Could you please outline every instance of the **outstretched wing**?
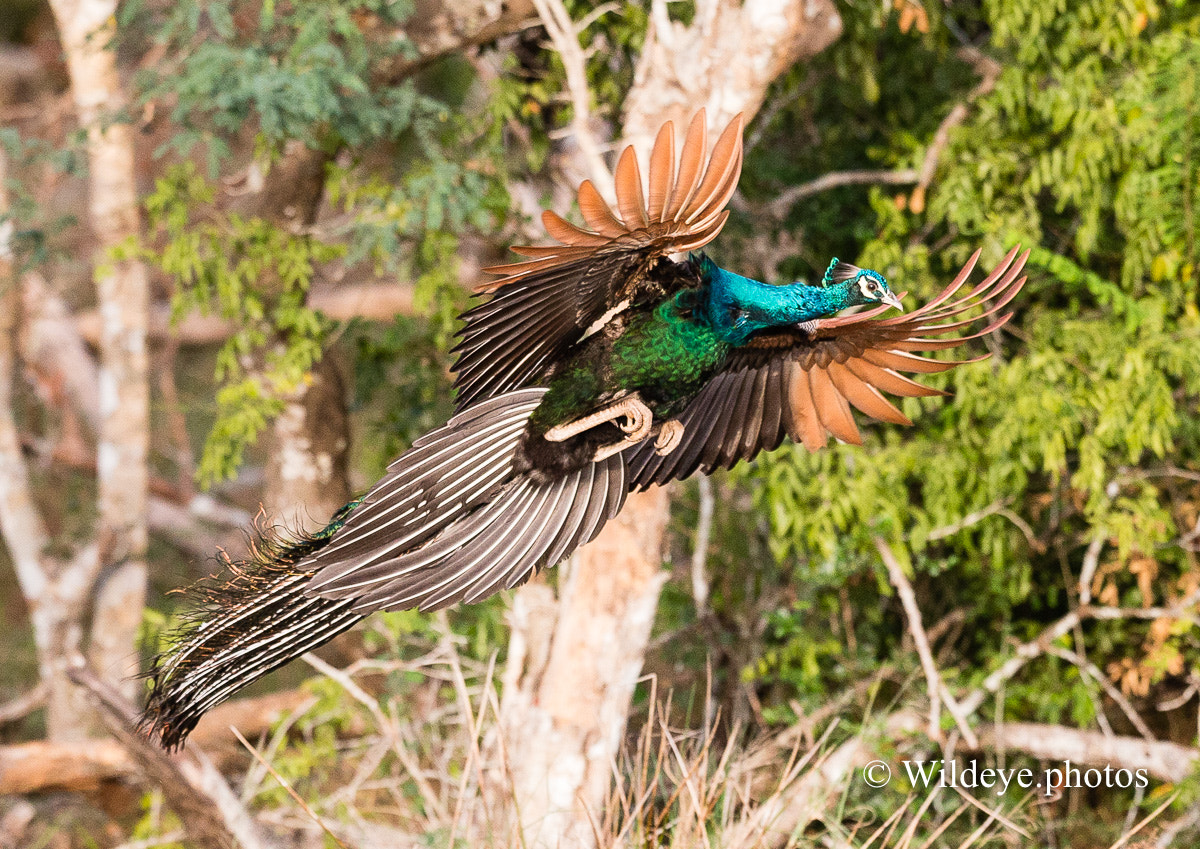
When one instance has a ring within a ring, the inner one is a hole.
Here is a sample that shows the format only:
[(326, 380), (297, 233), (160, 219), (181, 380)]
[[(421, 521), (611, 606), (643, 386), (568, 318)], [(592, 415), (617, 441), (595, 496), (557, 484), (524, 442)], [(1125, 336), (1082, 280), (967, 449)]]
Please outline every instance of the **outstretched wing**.
[[(716, 375), (677, 417), (685, 429), (680, 444), (668, 456), (656, 456), (650, 440), (626, 452), (631, 490), (732, 466), (778, 446), (786, 434), (813, 452), (826, 445), (828, 433), (847, 443), (862, 444), (850, 406), (878, 420), (901, 424), (912, 424), (881, 392), (909, 398), (948, 394), (911, 380), (899, 372), (938, 373), (972, 360), (937, 360), (919, 356), (915, 353), (947, 349), (1000, 328), (1011, 318), (1011, 313), (997, 315), (1021, 289), (1027, 279), (1019, 276), (1030, 253), (1015, 247), (972, 293), (951, 300), (968, 279), (980, 255), (977, 250), (950, 285), (934, 300), (910, 314), (878, 320), (887, 307), (820, 321), (814, 334), (791, 329), (759, 336), (731, 356), (725, 369)], [(982, 320), (989, 319), (985, 327), (969, 335), (938, 339)], [(979, 305), (984, 312), (967, 320), (958, 317)]]
[(548, 233), (562, 245), (512, 248), (527, 260), (486, 269), (503, 277), (480, 287), (479, 292), (493, 294), (490, 300), (465, 312), (454, 367), (459, 411), (481, 399), (522, 386), (581, 340), (598, 320), (615, 310), (644, 301), (650, 294), (663, 294), (649, 272), (666, 255), (700, 248), (717, 236), (729, 216), (725, 208), (736, 187), (742, 163), (742, 116), (735, 117), (721, 134), (706, 164), (704, 156), (708, 144), (704, 110), (699, 111), (689, 127), (676, 172), (673, 123), (667, 122), (659, 132), (651, 154), (647, 192), (632, 147), (624, 149), (615, 172), (617, 211), (613, 210), (590, 181), (583, 182), (578, 193), (579, 208), (590, 229), (579, 228), (548, 210), (541, 219)]

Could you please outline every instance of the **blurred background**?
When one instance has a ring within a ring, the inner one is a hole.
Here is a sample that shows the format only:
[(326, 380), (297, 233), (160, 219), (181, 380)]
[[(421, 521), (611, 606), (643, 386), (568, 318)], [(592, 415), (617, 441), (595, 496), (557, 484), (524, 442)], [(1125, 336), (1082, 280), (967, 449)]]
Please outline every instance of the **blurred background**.
[[(1196, 219), (1200, 205), (1200, 4), (1182, 1), (713, 0), (594, 4), (569, 0), (3, 0), (0, 12), (0, 597), (0, 847), (305, 846), (1194, 846), (1200, 834), (1200, 619), (1200, 324)], [(747, 466), (638, 497), (594, 545), (519, 591), (446, 614), (386, 613), (262, 682), (204, 722), (184, 755), (163, 757), (129, 734), (128, 705), (143, 698), (142, 670), (184, 607), (172, 591), (220, 569), (216, 551), (245, 552), (251, 524), (319, 527), (417, 437), (449, 416), (454, 318), (511, 244), (541, 243), (540, 209), (569, 213), (581, 179), (600, 184), (626, 142), (645, 155), (663, 120), (682, 126), (704, 106), (712, 133), (743, 111), (747, 158), (730, 222), (709, 251), (725, 267), (769, 281), (817, 280), (834, 255), (883, 272), (911, 307), (939, 292), (976, 247), (988, 269), (1016, 242), (1033, 248), (1013, 321), (969, 347), (989, 360), (927, 379), (954, 397), (903, 401), (912, 429), (861, 421), (866, 446), (785, 447)], [(924, 787), (902, 768), (906, 759), (1041, 770), (1070, 763), (1132, 778), (1030, 791)], [(887, 787), (869, 787), (860, 770), (880, 758), (893, 769)]]

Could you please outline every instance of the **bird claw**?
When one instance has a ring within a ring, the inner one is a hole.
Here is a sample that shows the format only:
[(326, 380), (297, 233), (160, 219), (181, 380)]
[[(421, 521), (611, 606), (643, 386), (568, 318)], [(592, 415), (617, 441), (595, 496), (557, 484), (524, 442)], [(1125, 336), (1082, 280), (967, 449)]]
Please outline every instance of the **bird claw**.
[(624, 422), (616, 425), (627, 435), (626, 439), (631, 440), (635, 443), (643, 440), (649, 436), (653, 423), (653, 414), (637, 396), (631, 396), (626, 400), (630, 402), (624, 416)]
[(645, 439), (649, 434), (653, 425), (653, 414), (636, 393), (634, 393), (596, 412), (577, 420), (552, 427), (544, 435), (545, 440), (553, 442), (561, 442), (606, 422), (611, 422), (628, 436), (618, 445), (635, 444)]
[(654, 444), (654, 453), (659, 456), (666, 456), (673, 452), (680, 444), (685, 430), (683, 424), (674, 418), (663, 423)]

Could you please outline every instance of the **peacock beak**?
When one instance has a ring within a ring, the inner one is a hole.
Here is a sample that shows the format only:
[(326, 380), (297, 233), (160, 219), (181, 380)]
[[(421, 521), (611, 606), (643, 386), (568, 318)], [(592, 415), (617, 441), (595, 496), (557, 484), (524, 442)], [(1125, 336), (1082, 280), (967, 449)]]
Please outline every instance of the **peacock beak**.
[(897, 309), (901, 312), (904, 312), (904, 309), (899, 298), (895, 294), (894, 292), (889, 291), (881, 298), (882, 302)]

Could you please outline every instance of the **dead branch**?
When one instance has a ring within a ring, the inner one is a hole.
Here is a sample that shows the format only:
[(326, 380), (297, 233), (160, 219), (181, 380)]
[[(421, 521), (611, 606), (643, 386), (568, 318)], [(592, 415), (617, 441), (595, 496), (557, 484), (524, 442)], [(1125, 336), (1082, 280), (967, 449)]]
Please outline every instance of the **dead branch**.
[(1157, 739), (1148, 726), (1118, 688), (1113, 685), (1106, 675), (1089, 660), (1077, 653), (1055, 645), (1049, 645), (1047, 649), (1047, 653), (1064, 660), (1079, 668), (1082, 673), (1094, 679), (1109, 697), (1117, 704), (1128, 720), (1145, 740), (1153, 742)]
[(561, 0), (533, 0), (539, 16), (563, 62), (572, 108), (571, 130), (592, 181), (601, 192), (611, 191), (612, 176), (604, 160), (591, 127), (590, 114), (590, 92), (587, 81), (584, 55), (579, 43), (578, 33), (574, 23)]
[(44, 792), (60, 790), (84, 792), (96, 791), (107, 782), (133, 782), (138, 776), (137, 768), (122, 745), (112, 740), (93, 740), (89, 741), (59, 743), (44, 741), (30, 742), (0, 747), (0, 795)]
[(949, 142), (951, 131), (964, 122), (969, 113), (969, 104), (993, 90), (1003, 67), (974, 48), (966, 47), (959, 50), (958, 55), (974, 67), (981, 80), (964, 101), (955, 105), (940, 124), (917, 169), (912, 168), (888, 170), (854, 170), (828, 173), (808, 182), (790, 188), (780, 193), (775, 199), (760, 208), (775, 219), (782, 219), (794, 204), (808, 197), (835, 188), (850, 185), (894, 185), (917, 184), (908, 201), (909, 208), (917, 214), (924, 210), (926, 193), (932, 182), (939, 160)]
[[(65, 790), (88, 793), (99, 790), (107, 782), (141, 780), (139, 768), (125, 747), (112, 739), (61, 742), (39, 741), (0, 746), (0, 796), (7, 795)], [(283, 716), (303, 708), (313, 697), (301, 690), (293, 690), (258, 697), (234, 700), (219, 706), (203, 718), (191, 736), (191, 742), (210, 756), (221, 771), (244, 766), (245, 754), (229, 729), (236, 728), (249, 738), (256, 738), (267, 732)]]
[(946, 686), (935, 663), (921, 620), (920, 610), (912, 587), (890, 546), (881, 537), (876, 537), (874, 542), (886, 566), (891, 581), (904, 608), (909, 627), (927, 680), (930, 701), (929, 736), (936, 740), (941, 740), (940, 715), (940, 704), (944, 701), (965, 741), (971, 746), (977, 742), (968, 722), (968, 716)]
[(930, 145), (927, 149), (920, 168), (916, 187), (910, 197), (908, 205), (913, 212), (919, 214), (924, 210), (926, 193), (935, 173), (939, 159), (948, 145), (951, 131), (964, 122), (969, 113), (969, 104), (994, 90), (1002, 70), (1000, 64), (972, 46), (958, 49), (957, 55), (972, 66), (981, 79), (964, 102), (958, 103), (940, 124)]
[(1132, 770), (1143, 769), (1158, 780), (1176, 783), (1187, 777), (1200, 759), (1200, 750), (1168, 742), (1121, 736), (1107, 736), (1100, 732), (1080, 730), (1063, 726), (1032, 723), (1006, 723), (1002, 726), (989, 724), (981, 725), (978, 730), (978, 747), (970, 747), (975, 751), (993, 749), (1016, 750), (1058, 766), (1069, 760), (1073, 764)]
[(1043, 654), (1057, 639), (1070, 632), (1086, 619), (1107, 620), (1125, 618), (1156, 619), (1161, 618), (1176, 618), (1196, 623), (1198, 619), (1194, 607), (1200, 600), (1200, 589), (1170, 607), (1136, 608), (1098, 607), (1083, 605), (1067, 614), (1049, 626), (1036, 638), (1020, 645), (1015, 650), (1014, 655), (989, 675), (981, 685), (961, 700), (960, 705), (967, 716), (973, 715), (977, 711), (989, 694), (994, 694), (1030, 661)]
[(167, 803), (183, 822), (190, 839), (205, 849), (269, 849), (273, 844), (264, 835), (216, 769), (197, 746), (175, 757), (170, 756), (150, 740), (135, 731), (137, 710), (114, 689), (85, 667), (77, 666), (71, 670), (71, 679), (88, 691), (106, 726), (143, 775), (162, 792)]
[[(41, 382), (56, 387), (73, 409), (83, 416), (93, 434), (98, 433), (100, 425), (100, 408), (97, 364), (76, 331), (70, 309), (60, 294), (36, 270), (23, 274), (20, 284), (22, 319), (19, 335), (19, 350), (25, 367)], [(99, 313), (97, 309), (94, 345), (99, 345), (100, 331)]]
[(40, 682), (29, 691), (5, 703), (0, 706), (0, 727), (21, 719), (45, 705), (48, 694), (48, 688), (45, 682)]
[[(366, 283), (327, 289), (312, 294), (309, 304), (313, 308), (319, 310), (332, 319), (346, 321), (356, 317), (376, 321), (388, 321), (397, 315), (414, 315), (413, 292), (411, 285), (385, 283)], [(158, 342), (173, 339), (184, 345), (202, 345), (217, 344), (229, 338), (234, 331), (232, 324), (216, 316), (191, 313), (172, 325), (170, 305), (159, 303), (151, 307), (149, 321), (149, 334), (152, 341)], [(74, 321), (79, 335), (93, 346), (98, 342), (101, 321), (98, 310), (89, 310), (78, 314)]]
[(375, 74), (385, 85), (394, 85), (442, 56), (496, 40), (502, 36), (536, 24), (531, 0), (508, 0), (498, 3), (488, 0), (457, 0), (453, 2), (435, 2), (417, 0), (414, 13), (403, 25), (403, 32), (396, 34), (407, 38), (417, 50), (415, 56), (403, 51)]
[(794, 204), (806, 198), (838, 187), (854, 185), (900, 185), (916, 183), (920, 175), (916, 169), (899, 169), (895, 170), (858, 170), (830, 172), (812, 180), (789, 188), (781, 192), (771, 201), (760, 208), (776, 219), (782, 219)]
[[(878, 746), (865, 735), (858, 735), (807, 765), (814, 749), (792, 769), (791, 781), (786, 774), (781, 780), (779, 788), (726, 832), (724, 846), (729, 849), (787, 846), (794, 834), (827, 813), (833, 800), (842, 793), (855, 772), (878, 757)], [(914, 712), (900, 711), (886, 718), (883, 724), (883, 739), (895, 742), (917, 733), (922, 722)]]
[[(185, 504), (181, 504), (173, 500), (152, 495), (149, 501), (147, 519), (150, 530), (157, 536), (189, 555), (203, 560), (211, 557), (218, 548), (227, 545), (232, 530), (247, 528), (254, 517), (246, 511), (220, 504), (207, 496), (200, 494)], [(209, 503), (216, 506), (216, 512), (204, 509)]]
[(1005, 499), (1000, 499), (981, 509), (968, 514), (961, 519), (948, 525), (933, 529), (926, 537), (926, 541), (934, 541), (949, 537), (967, 528), (974, 526), (985, 519), (1002, 511), (1009, 502)]

